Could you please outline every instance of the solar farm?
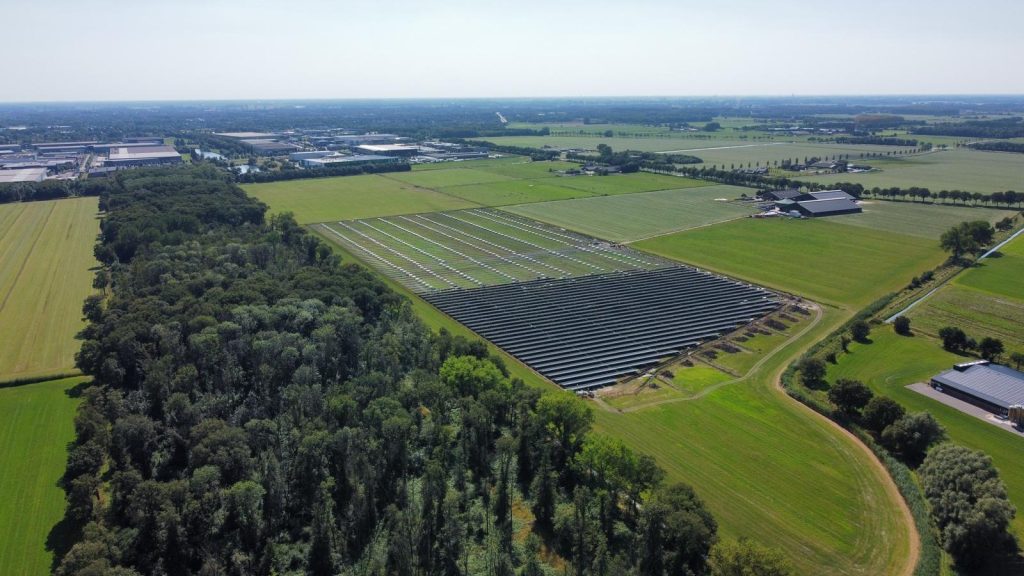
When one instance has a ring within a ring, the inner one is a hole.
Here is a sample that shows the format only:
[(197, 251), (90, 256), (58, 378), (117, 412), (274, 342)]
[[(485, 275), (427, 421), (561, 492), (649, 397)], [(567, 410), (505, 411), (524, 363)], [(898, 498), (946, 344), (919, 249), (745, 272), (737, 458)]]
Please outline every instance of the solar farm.
[(371, 265), (559, 385), (572, 390), (585, 390), (612, 384), (624, 376), (634, 375), (653, 363), (729, 332), (778, 308), (780, 301), (774, 293), (601, 240), (496, 209), (483, 208), (453, 211), (383, 217), (318, 224), (323, 233)]

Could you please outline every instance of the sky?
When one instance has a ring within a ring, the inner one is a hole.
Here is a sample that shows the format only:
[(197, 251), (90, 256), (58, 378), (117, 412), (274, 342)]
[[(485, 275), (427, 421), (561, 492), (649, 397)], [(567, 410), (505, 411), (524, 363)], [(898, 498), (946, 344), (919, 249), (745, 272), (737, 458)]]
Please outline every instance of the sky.
[(478, 97), (898, 94), (1024, 94), (1024, 3), (1019, 0), (871, 0), (851, 1), (737, 0), (517, 0), (513, 2), (482, 0), (274, 0), (90, 0), (0, 0), (6, 54), (0, 85), (0, 102), (161, 100)]

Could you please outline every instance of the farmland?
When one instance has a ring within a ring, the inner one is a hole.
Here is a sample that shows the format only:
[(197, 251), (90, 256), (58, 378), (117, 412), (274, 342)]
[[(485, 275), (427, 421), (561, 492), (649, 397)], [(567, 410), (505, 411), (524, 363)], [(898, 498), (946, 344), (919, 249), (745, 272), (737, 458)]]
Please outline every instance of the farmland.
[(994, 223), (1002, 218), (1014, 216), (1018, 212), (1014, 211), (987, 208), (906, 202), (861, 200), (860, 204), (863, 209), (863, 213), (837, 216), (829, 219), (833, 222), (932, 239), (937, 239), (945, 231), (963, 221), (984, 220)]
[(829, 184), (837, 182), (853, 182), (861, 184), (868, 188), (879, 187), (926, 187), (933, 191), (946, 190), (960, 190), (985, 193), (1010, 190), (1020, 190), (1024, 181), (1024, 155), (975, 151), (966, 149), (957, 149), (927, 153), (899, 159), (871, 159), (865, 162), (879, 171), (851, 174), (835, 174), (801, 177), (801, 181)]
[(74, 355), (79, 347), (74, 335), (84, 326), (81, 316), (82, 302), (91, 291), (93, 258), (92, 247), (99, 229), (96, 197), (51, 201), (0, 205), (0, 343), (0, 381), (71, 371), (74, 366)]
[(821, 220), (742, 219), (713, 226), (650, 239), (633, 244), (636, 248), (833, 305), (858, 308), (889, 292), (905, 285), (911, 277), (942, 262), (944, 257), (935, 240)]
[[(830, 367), (828, 378), (832, 381), (837, 378), (852, 378), (862, 380), (877, 394), (884, 394), (898, 401), (909, 411), (928, 411), (946, 428), (950, 440), (985, 452), (990, 455), (1007, 487), (1010, 498), (1020, 511), (1024, 508), (1024, 461), (1020, 458), (1024, 445), (1024, 439), (909, 389), (907, 385), (928, 380), (931, 376), (948, 369), (954, 363), (963, 361), (963, 357), (944, 351), (936, 340), (919, 335), (911, 337), (896, 336), (889, 327), (875, 329), (871, 336), (872, 344), (851, 344), (850, 353), (841, 356), (837, 365)], [(1012, 525), (1019, 538), (1024, 535), (1024, 517), (1019, 512)]]
[(1021, 280), (1024, 276), (1024, 238), (1019, 237), (1002, 249), (1000, 257), (991, 257), (961, 274), (908, 314), (917, 329), (931, 335), (936, 335), (940, 329), (946, 326), (960, 327), (977, 340), (988, 335), (1002, 340), (1009, 351), (1024, 352), (1024, 335), (1020, 329), (1024, 324), (1024, 288)]
[(757, 208), (748, 202), (730, 202), (744, 194), (752, 195), (752, 189), (731, 186), (717, 185), (691, 188), (521, 205), (505, 207), (508, 211), (576, 231), (619, 242), (630, 241), (706, 225), (751, 215)]
[(70, 389), (82, 382), (83, 378), (73, 378), (0, 389), (0, 466), (0, 551), (0, 574), (15, 576), (30, 576), (49, 572), (52, 555), (47, 546), (47, 536), (64, 514), (64, 495), (58, 483), (64, 472), (67, 455), (67, 445), (74, 437), (73, 420), (78, 401), (68, 395)]
[(704, 186), (704, 182), (691, 179), (643, 173), (603, 176), (560, 176), (555, 170), (578, 168), (578, 164), (559, 162), (530, 162), (519, 157), (455, 163), (420, 165), (410, 172), (285, 181), (244, 185), (245, 190), (271, 206), (273, 212), (292, 212), (301, 224), (461, 209), (482, 206), (497, 206), (698, 186)]

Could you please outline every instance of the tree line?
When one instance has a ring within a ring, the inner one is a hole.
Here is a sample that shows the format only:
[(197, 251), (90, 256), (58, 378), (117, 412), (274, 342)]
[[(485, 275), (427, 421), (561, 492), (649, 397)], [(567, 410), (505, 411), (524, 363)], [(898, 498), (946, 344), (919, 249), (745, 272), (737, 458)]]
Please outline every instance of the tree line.
[(45, 180), (41, 182), (21, 182), (0, 184), (0, 204), (6, 203), (36, 201), (88, 196), (100, 196), (110, 188), (110, 183), (105, 179), (92, 178), (83, 180)]
[(959, 137), (988, 138), (995, 138), (1002, 139), (1024, 137), (1024, 119), (1018, 116), (1013, 117), (1001, 118), (989, 120), (968, 120), (961, 122), (946, 122), (926, 125), (913, 128), (912, 133), (922, 135), (941, 135)]
[(295, 168), (269, 171), (250, 171), (235, 175), (234, 180), (239, 183), (260, 183), (301, 179), (324, 178), (330, 177), (401, 172), (407, 172), (411, 170), (411, 165), (406, 162), (395, 162), (394, 163), (368, 164), (353, 166), (340, 165), (317, 168), (299, 169)]
[(978, 142), (967, 144), (968, 147), (978, 150), (989, 151), (1011, 152), (1016, 153), (1024, 153), (1024, 143), (1001, 141), (986, 141), (984, 142)]
[(538, 390), (513, 377), (483, 342), (431, 331), (415, 316), (409, 303), (360, 266), (342, 263), (328, 246), (296, 224), (289, 214), (266, 217), (266, 206), (248, 197), (222, 172), (208, 166), (119, 172), (99, 201), (106, 212), (95, 254), (102, 264), (94, 284), (104, 292), (86, 300), (77, 366), (94, 380), (83, 392), (65, 477), (67, 548), (57, 551), (56, 575), (385, 574), (544, 574), (548, 557), (563, 558), (567, 574), (736, 574), (741, 567), (763, 566), (766, 574), (789, 574), (787, 561), (749, 541), (718, 541), (716, 522), (690, 486), (666, 482), (655, 461), (592, 431), (590, 408), (567, 392)]

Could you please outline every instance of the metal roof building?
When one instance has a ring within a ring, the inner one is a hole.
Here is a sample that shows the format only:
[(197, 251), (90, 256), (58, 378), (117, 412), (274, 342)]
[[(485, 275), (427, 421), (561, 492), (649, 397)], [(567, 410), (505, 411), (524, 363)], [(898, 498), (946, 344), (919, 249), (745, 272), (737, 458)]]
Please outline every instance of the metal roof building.
[(802, 215), (810, 217), (817, 217), (846, 214), (858, 213), (862, 212), (862, 208), (854, 202), (850, 200), (839, 198), (827, 199), (799, 201), (795, 203), (795, 207)]
[(4, 170), (0, 170), (0, 184), (22, 182), (40, 182), (44, 180), (47, 174), (47, 168), (20, 168), (22, 169)]
[(1011, 406), (1024, 404), (1024, 374), (1008, 367), (984, 361), (980, 361), (955, 366), (931, 379), (932, 386), (954, 396), (1002, 416), (1006, 416)]
[(331, 155), (318, 158), (301, 159), (300, 163), (307, 168), (322, 168), (334, 165), (347, 165), (354, 166), (370, 164), (387, 164), (401, 162), (400, 158), (393, 156), (369, 155)]
[(181, 163), (181, 155), (171, 146), (138, 146), (136, 147), (127, 147), (111, 148), (108, 157), (104, 161), (104, 166), (114, 166), (123, 167)]
[(827, 191), (812, 192), (807, 195), (811, 198), (809, 199), (819, 200), (842, 199), (854, 201), (855, 197), (841, 190), (829, 190)]

